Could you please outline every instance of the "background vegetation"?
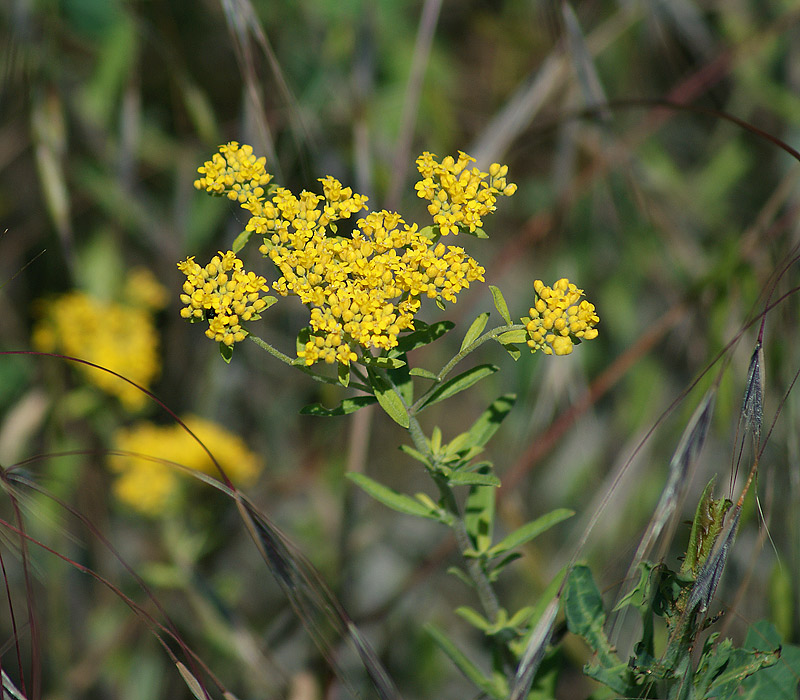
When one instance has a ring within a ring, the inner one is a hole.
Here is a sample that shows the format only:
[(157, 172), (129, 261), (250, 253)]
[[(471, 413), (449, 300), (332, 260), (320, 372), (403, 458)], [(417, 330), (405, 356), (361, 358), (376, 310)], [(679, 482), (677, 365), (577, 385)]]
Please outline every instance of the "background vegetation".
[[(662, 487), (672, 451), (713, 372), (694, 382), (723, 349), (728, 362), (709, 439), (682, 510), (687, 519), (712, 473), (726, 493), (736, 454), (738, 410), (759, 325), (746, 326), (765, 306), (796, 287), (797, 267), (775, 278), (796, 253), (800, 167), (784, 148), (719, 116), (722, 110), (781, 140), (796, 144), (800, 120), (800, 9), (787, 1), (490, 2), (222, 1), (152, 3), (97, 0), (44, 0), (0, 5), (0, 284), (0, 350), (29, 350), (37, 314), (49, 298), (75, 288), (113, 299), (127, 270), (144, 265), (170, 290), (170, 302), (157, 318), (163, 367), (152, 391), (178, 414), (200, 414), (239, 434), (267, 465), (249, 495), (311, 560), (374, 642), (407, 697), (463, 698), (469, 687), (421, 629), (431, 619), (477, 647), (481, 639), (451, 612), (462, 594), (445, 571), (455, 553), (443, 532), (398, 515), (351, 491), (342, 473), (357, 469), (409, 493), (429, 488), (419, 469), (394, 448), (402, 433), (380, 413), (325, 420), (297, 415), (310, 402), (334, 403), (338, 393), (289, 372), (254, 347), (239, 349), (230, 365), (179, 315), (180, 259), (226, 250), (243, 225), (236, 207), (193, 190), (196, 168), (227, 140), (251, 143), (280, 182), (297, 191), (330, 173), (413, 222), (426, 214), (413, 189), (413, 159), (424, 149), (442, 155), (463, 149), (480, 163), (505, 162), (519, 190), (486, 225), (491, 239), (467, 244), (519, 316), (531, 304), (533, 280), (568, 276), (587, 292), (601, 317), (600, 338), (568, 358), (523, 357), (517, 364), (487, 346), (481, 360), (503, 363), (503, 370), (468, 399), (431, 417), (452, 437), (500, 392), (516, 391), (520, 401), (489, 448), (503, 483), (499, 511), (507, 529), (559, 506), (578, 514), (529, 546), (501, 593), (517, 603), (533, 600), (574, 551), (577, 538), (620, 470), (626, 469), (584, 552), (603, 590), (618, 588)], [(29, 475), (95, 523), (90, 530), (46, 497), (28, 496), (25, 517), (33, 537), (108, 578), (154, 615), (157, 611), (97, 536), (101, 532), (151, 588), (185, 640), (238, 697), (303, 697), (307, 672), (324, 684), (326, 668), (265, 570), (229, 501), (205, 488), (172, 512), (145, 519), (111, 496), (107, 453), (115, 430), (142, 416), (166, 425), (171, 418), (150, 403), (138, 413), (90, 388), (64, 360), (13, 355), (0, 358), (0, 461), (4, 468), (41, 454), (25, 467)], [(15, 634), (6, 608), (0, 618), (1, 665), (14, 677), (20, 653), (31, 698), (39, 682), (45, 697), (189, 698), (189, 691), (150, 631), (116, 595), (39, 547), (28, 551), (34, 580), (23, 580), (19, 541), (8, 528), (3, 543), (4, 575), (21, 628)], [(787, 641), (800, 642), (797, 611), (800, 570), (800, 453), (797, 393), (786, 396), (799, 366), (797, 298), (793, 294), (769, 312), (765, 332), (765, 426), (780, 411), (762, 460), (758, 489), (771, 540), (752, 501), (716, 598), (733, 637), (762, 616), (774, 621)], [(567, 637), (558, 697), (586, 697), (593, 687), (580, 673), (587, 647)], [(457, 322), (493, 308), (486, 288), (478, 284), (445, 316)], [(298, 317), (272, 316), (261, 335), (291, 354)], [(680, 525), (664, 555), (673, 564), (689, 533)], [(37, 639), (26, 632), (26, 601), (32, 601), (42, 628)], [(2, 518), (13, 521), (11, 503), (2, 502)]]

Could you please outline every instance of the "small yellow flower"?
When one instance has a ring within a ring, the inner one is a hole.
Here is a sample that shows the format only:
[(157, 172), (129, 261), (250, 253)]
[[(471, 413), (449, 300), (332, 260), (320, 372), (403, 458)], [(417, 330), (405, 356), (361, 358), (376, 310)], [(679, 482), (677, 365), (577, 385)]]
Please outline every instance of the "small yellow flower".
[(219, 152), (197, 169), (201, 177), (194, 182), (194, 186), (215, 195), (223, 195), (242, 204), (264, 197), (264, 189), (273, 178), (265, 169), (265, 157), (256, 158), (250, 145), (239, 146), (238, 142), (233, 141), (220, 147)]
[[(43, 316), (34, 328), (32, 339), (35, 348), (45, 352), (57, 352), (87, 360), (117, 373), (148, 389), (160, 372), (160, 360), (157, 334), (150, 311), (145, 308), (100, 301), (80, 291), (73, 291), (42, 304)], [(81, 364), (80, 369), (92, 383), (118, 398), (128, 409), (137, 409), (143, 406), (147, 396), (130, 384), (109, 373)]]
[(483, 225), (482, 218), (495, 210), (496, 196), (512, 196), (516, 191), (516, 185), (506, 181), (508, 166), (495, 163), (491, 165), (488, 173), (467, 166), (476, 160), (459, 150), (458, 159), (448, 156), (439, 163), (434, 154), (425, 151), (417, 160), (417, 168), (423, 178), (414, 185), (419, 197), (429, 201), (428, 210), (443, 235), (456, 234), (462, 229), (474, 232)]
[(267, 306), (267, 301), (260, 293), (269, 289), (265, 278), (243, 270), (243, 263), (231, 250), (216, 256), (203, 268), (191, 257), (178, 263), (178, 269), (188, 277), (183, 286), (183, 293), (180, 297), (185, 306), (180, 312), (182, 317), (192, 320), (205, 320), (210, 324), (205, 336), (229, 346), (246, 339), (247, 332), (240, 323), (260, 319), (260, 314)]
[(551, 287), (545, 286), (541, 280), (534, 281), (534, 288), (537, 298), (534, 305), (530, 310), (530, 319), (524, 319), (528, 336), (527, 343), (532, 352), (541, 349), (545, 354), (566, 355), (571, 353), (575, 343), (596, 338), (599, 333), (595, 327), (599, 320), (593, 304), (581, 299), (584, 292), (566, 279), (562, 278)]
[[(179, 425), (161, 426), (146, 422), (141, 422), (133, 427), (117, 431), (114, 437), (114, 450), (131, 454), (109, 456), (108, 467), (118, 475), (113, 486), (113, 492), (120, 502), (145, 515), (154, 517), (166, 510), (179, 494), (185, 474), (170, 462), (220, 478), (219, 471), (202, 447)], [(187, 426), (215, 456), (228, 477), (236, 486), (248, 486), (254, 482), (263, 468), (263, 460), (249, 450), (240, 438), (216, 423), (194, 416), (187, 416), (184, 420)]]

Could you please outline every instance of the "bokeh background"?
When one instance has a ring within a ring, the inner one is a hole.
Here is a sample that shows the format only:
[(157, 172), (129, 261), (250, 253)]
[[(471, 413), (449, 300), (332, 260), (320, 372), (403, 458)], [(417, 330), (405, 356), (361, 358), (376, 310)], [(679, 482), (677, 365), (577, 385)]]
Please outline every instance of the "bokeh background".
[[(445, 531), (391, 512), (353, 491), (342, 475), (356, 469), (405, 492), (433, 492), (422, 470), (396, 449), (404, 434), (379, 410), (328, 420), (298, 415), (304, 404), (334, 404), (340, 396), (246, 343), (227, 365), (199, 328), (180, 319), (178, 260), (194, 254), (200, 262), (229, 247), (246, 222), (236, 206), (195, 191), (196, 168), (229, 139), (251, 144), (282, 185), (318, 190), (316, 179), (330, 173), (382, 206), (426, 226), (428, 214), (413, 190), (417, 154), (469, 152), (481, 166), (503, 161), (520, 189), (485, 223), (490, 239), (465, 241), (518, 317), (528, 312), (533, 280), (567, 276), (585, 290), (601, 316), (600, 337), (564, 359), (524, 355), (516, 364), (496, 347), (483, 347), (476, 360), (499, 363), (503, 370), (472, 392), (425, 414), (427, 428), (440, 424), (447, 439), (462, 431), (497, 394), (514, 391), (519, 403), (487, 450), (504, 482), (498, 509), (506, 530), (557, 507), (572, 507), (577, 515), (533, 543), (500, 583), (509, 608), (532, 602), (575, 550), (577, 538), (613, 482), (613, 494), (583, 552), (610, 598), (619, 586), (665, 480), (671, 454), (699, 399), (725, 362), (712, 431), (677, 520), (690, 518), (703, 485), (718, 473), (718, 493), (739, 495), (729, 484), (743, 437), (737, 425), (749, 362), (765, 305), (789, 295), (768, 313), (764, 330), (766, 445), (757, 486), (761, 515), (751, 502), (717, 597), (728, 635), (765, 616), (777, 623), (787, 641), (798, 641), (797, 593), (800, 570), (798, 398), (789, 391), (798, 370), (797, 266), (793, 262), (798, 241), (799, 163), (775, 138), (797, 147), (800, 121), (800, 8), (789, 0), (449, 2), (229, 0), (134, 2), (98, 0), (5, 0), (0, 12), (0, 351), (28, 350), (59, 297), (76, 290), (99, 303), (123, 302), (129, 273), (144, 267), (168, 290), (162, 305), (147, 307), (159, 345), (151, 389), (173, 412), (211, 420), (244, 442), (218, 448), (230, 455), (245, 447), (262, 468), (246, 491), (315, 566), (371, 638), (407, 698), (464, 698), (472, 691), (422, 629), (427, 620), (451, 631), (476, 658), (482, 653), (480, 638), (452, 610), (473, 600), (445, 569), (456, 561)], [(116, 497), (110, 454), (122, 430), (148, 422), (168, 430), (175, 421), (150, 400), (125, 402), (61, 358), (0, 356), (0, 463), (18, 469), (92, 521), (88, 528), (54, 500), (26, 489), (21, 516), (33, 538), (104, 576), (157, 617), (160, 613), (102, 541), (104, 536), (148, 585), (187, 643), (238, 697), (310, 697), (331, 681), (326, 667), (264, 567), (228, 498), (188, 479), (167, 507), (145, 514)], [(111, 591), (39, 547), (25, 549), (6, 526), (1, 550), (18, 631), (7, 606), (0, 615), (2, 666), (17, 680), (19, 655), (31, 697), (74, 698), (190, 698), (186, 684), (147, 626)], [(472, 317), (493, 307), (485, 285), (475, 285), (444, 313), (431, 304), (422, 318), (456, 320), (460, 328), (415, 357), (417, 365), (436, 369), (455, 352)], [(285, 302), (253, 331), (291, 355), (304, 310)], [(587, 650), (567, 637), (558, 697), (585, 697), (592, 689), (579, 673)], [(675, 566), (689, 531), (681, 522), (660, 553)], [(125, 334), (99, 311), (96, 333)], [(738, 472), (748, 472), (753, 451), (746, 440)], [(252, 249), (248, 265), (275, 279)], [(16, 523), (11, 500), (3, 498), (2, 518)], [(29, 603), (35, 607), (38, 634), (27, 624)], [(723, 118), (724, 111), (752, 126), (750, 130)], [(167, 448), (166, 431), (152, 443)]]

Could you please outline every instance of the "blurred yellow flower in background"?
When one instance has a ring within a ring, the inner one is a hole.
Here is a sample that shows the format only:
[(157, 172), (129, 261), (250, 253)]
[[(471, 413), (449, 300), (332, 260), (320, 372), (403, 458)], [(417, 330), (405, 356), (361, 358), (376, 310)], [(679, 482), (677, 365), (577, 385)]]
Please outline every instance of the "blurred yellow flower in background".
[[(56, 352), (88, 361), (115, 372), (147, 389), (159, 375), (161, 366), (159, 351), (158, 335), (153, 320), (153, 311), (165, 304), (167, 292), (149, 272), (136, 271), (126, 281), (126, 294), (131, 303), (98, 300), (82, 291), (70, 291), (54, 299), (41, 302), (41, 317), (33, 329), (32, 342), (35, 349), (45, 352)], [(146, 402), (146, 395), (130, 384), (107, 372), (80, 364), (80, 371), (94, 384), (106, 392), (117, 397), (130, 410), (140, 409)]]
[[(107, 466), (117, 475), (113, 487), (113, 492), (118, 500), (139, 513), (153, 517), (166, 510), (179, 495), (186, 474), (178, 465), (222, 479), (219, 470), (200, 444), (179, 424), (163, 426), (144, 421), (115, 432), (113, 447), (115, 451), (129, 453), (110, 455)], [(249, 450), (242, 439), (216, 423), (190, 414), (182, 420), (216, 458), (227, 476), (236, 486), (247, 486), (253, 484), (263, 468), (263, 459)]]

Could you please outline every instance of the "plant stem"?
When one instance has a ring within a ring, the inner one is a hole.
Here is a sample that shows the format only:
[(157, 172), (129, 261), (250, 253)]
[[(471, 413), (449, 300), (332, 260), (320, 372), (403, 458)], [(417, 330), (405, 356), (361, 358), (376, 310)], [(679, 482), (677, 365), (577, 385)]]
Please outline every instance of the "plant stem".
[(418, 420), (413, 413), (409, 410), (409, 432), (417, 450), (428, 457), (432, 466), (430, 473), (436, 484), (441, 496), (442, 503), (453, 518), (451, 526), (459, 549), (465, 561), (469, 575), (475, 586), (478, 597), (489, 621), (495, 621), (500, 608), (497, 597), (488, 578), (477, 560), (464, 555), (472, 546), (464, 520), (454, 494), (446, 479), (440, 472), (436, 471), (436, 458), (432, 453)]
[(442, 368), (429, 388), (413, 405), (409, 412), (413, 412), (419, 407), (423, 405), (430, 395), (459, 362), (484, 343), (508, 332), (520, 330), (525, 330), (525, 325), (521, 324), (510, 324), (497, 327), (480, 336), (460, 351)]

